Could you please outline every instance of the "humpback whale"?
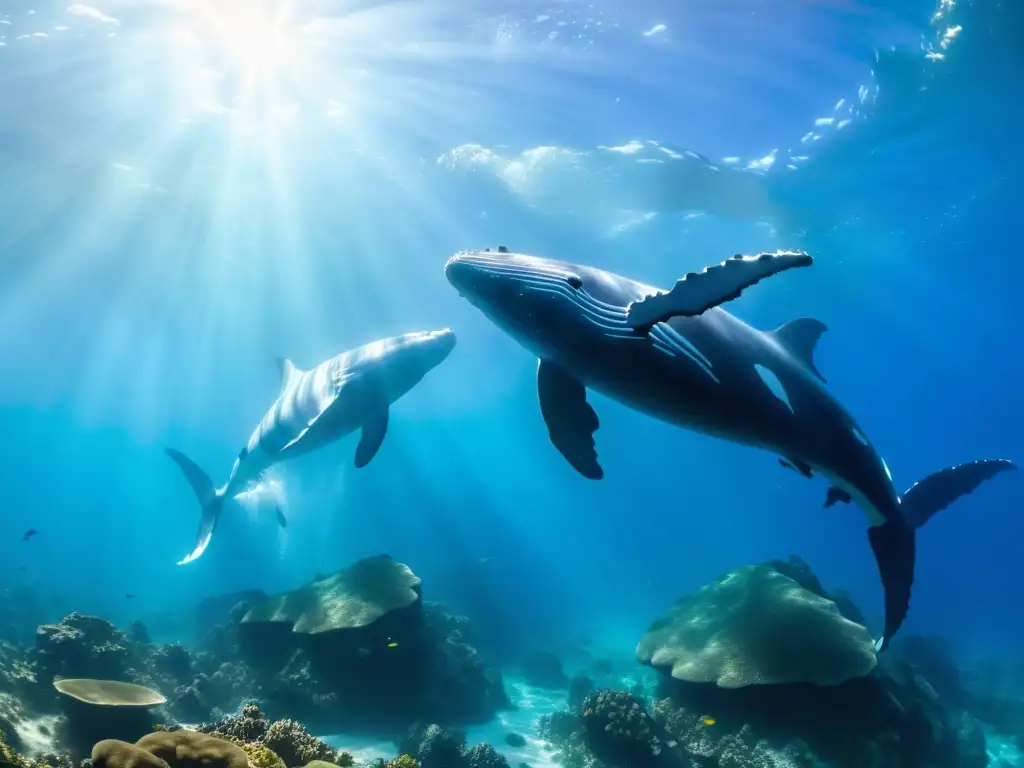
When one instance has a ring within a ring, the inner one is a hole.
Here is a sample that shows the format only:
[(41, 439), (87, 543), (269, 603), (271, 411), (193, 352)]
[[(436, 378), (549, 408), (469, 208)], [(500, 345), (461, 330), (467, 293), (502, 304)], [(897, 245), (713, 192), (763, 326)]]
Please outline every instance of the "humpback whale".
[(834, 397), (814, 362), (814, 348), (827, 327), (818, 320), (798, 317), (771, 331), (757, 330), (718, 306), (757, 282), (784, 271), (811, 265), (811, 256), (796, 251), (733, 257), (700, 273), (689, 273), (668, 292), (600, 269), (498, 249), (457, 252), (446, 264), (445, 273), (452, 286), (491, 320), (539, 359), (537, 378), (540, 409), (553, 445), (579, 474), (594, 480), (604, 477), (593, 440), (600, 420), (587, 399), (588, 387), (642, 413), (673, 425), (775, 453), (783, 464), (809, 478), (818, 473), (830, 483), (825, 505), (853, 501), (868, 515), (868, 540), (875, 556), (885, 594), (885, 626), (876, 648), (884, 650), (904, 621), (909, 607), (916, 551), (914, 530), (936, 513), (989, 478), (1016, 466), (1006, 460), (989, 460), (960, 465), (929, 476), (899, 496), (885, 462), (846, 408)]
[[(164, 450), (181, 469), (201, 505), (202, 515), (194, 548), (178, 565), (198, 559), (207, 548), (226, 501), (240, 496), (263, 479), (263, 473), (278, 462), (314, 451), (360, 428), (362, 433), (355, 454), (355, 467), (364, 468), (378, 452), (388, 429), (390, 405), (407, 393), (431, 370), (447, 358), (456, 345), (456, 337), (450, 329), (411, 333), (376, 341), (342, 353), (304, 372), (286, 358), (277, 359), (282, 379), (278, 397), (262, 417), (236, 459), (227, 482), (217, 489), (204, 471), (184, 454), (170, 447)], [(280, 526), (287, 525), (279, 506), (275, 511)]]

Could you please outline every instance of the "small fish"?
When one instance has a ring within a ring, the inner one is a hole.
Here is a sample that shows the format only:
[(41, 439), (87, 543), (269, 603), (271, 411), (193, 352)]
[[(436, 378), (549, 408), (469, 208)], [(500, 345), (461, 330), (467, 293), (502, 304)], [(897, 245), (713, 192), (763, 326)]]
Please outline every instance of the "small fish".
[(34, 536), (38, 534), (37, 530), (30, 528), (25, 533), (23, 536), (22, 541), (27, 541)]
[(391, 642), (387, 644), (388, 649), (389, 648), (394, 648), (398, 647), (398, 643), (396, 642)]
[(125, 597), (127, 598), (125, 599), (134, 599), (135, 595), (130, 593), (126, 593)]
[(701, 722), (706, 726), (711, 726), (715, 725), (716, 721), (715, 719), (709, 716), (705, 715), (700, 718)]

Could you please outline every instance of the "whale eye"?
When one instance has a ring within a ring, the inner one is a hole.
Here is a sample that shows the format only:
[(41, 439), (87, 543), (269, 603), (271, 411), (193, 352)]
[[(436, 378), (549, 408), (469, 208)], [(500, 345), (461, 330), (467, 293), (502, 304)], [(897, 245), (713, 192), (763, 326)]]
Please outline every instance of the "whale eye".
[(567, 283), (575, 290), (581, 290), (583, 286), (583, 283), (581, 278), (575, 275), (571, 275), (566, 278)]

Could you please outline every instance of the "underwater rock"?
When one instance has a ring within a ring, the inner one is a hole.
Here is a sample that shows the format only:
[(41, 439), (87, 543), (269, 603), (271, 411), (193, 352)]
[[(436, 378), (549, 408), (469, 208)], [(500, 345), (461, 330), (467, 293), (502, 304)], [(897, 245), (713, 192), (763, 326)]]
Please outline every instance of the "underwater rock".
[(897, 648), (900, 657), (926, 678), (944, 700), (949, 704), (962, 707), (967, 706), (968, 696), (961, 679), (960, 673), (953, 659), (953, 652), (948, 643), (939, 637), (911, 635), (901, 640)]
[[(669, 735), (689, 752), (721, 757), (722, 750), (739, 751), (741, 742), (752, 751), (763, 740), (762, 753), (770, 747), (792, 755), (800, 754), (837, 768), (960, 768), (971, 763), (968, 753), (977, 749), (977, 738), (966, 731), (964, 741), (959, 735), (962, 725), (956, 715), (948, 711), (928, 681), (892, 654), (885, 654), (870, 675), (828, 687), (802, 683), (752, 686), (730, 689), (710, 683), (691, 683), (662, 677), (662, 692), (668, 695), (654, 706), (652, 714)], [(728, 739), (740, 735), (740, 742)]]
[(568, 710), (541, 717), (539, 735), (559, 748), (558, 760), (568, 768), (602, 765), (608, 768), (641, 768), (645, 765), (712, 768), (791, 768), (795, 766), (857, 768), (980, 768), (986, 764), (984, 738), (974, 721), (950, 716), (925, 680), (908, 667), (888, 658), (868, 676), (827, 688), (808, 684), (764, 685), (732, 689), (662, 678), (662, 687), (669, 695), (653, 704), (646, 718), (644, 705), (623, 691), (595, 691), (586, 698), (582, 714)]
[(485, 722), (499, 709), (510, 706), (500, 675), (469, 643), (471, 632), (467, 619), (451, 615), (439, 605), (422, 601), (419, 580), (405, 565), (383, 556), (360, 561), (350, 568), (251, 608), (238, 628), (239, 648), (256, 684), (249, 690), (273, 713), (286, 713), (315, 728), (328, 728), (341, 719), (352, 730), (383, 732), (404, 729), (417, 720), (463, 723)]
[(37, 628), (34, 652), (32, 656), (39, 686), (48, 688), (56, 677), (104, 679), (121, 679), (125, 677), (132, 656), (124, 643), (126, 639), (112, 624), (102, 619), (73, 612), (57, 624), (41, 625)]
[(521, 748), (526, 746), (526, 739), (520, 734), (512, 732), (505, 735), (505, 742), (510, 746), (516, 748)]
[(156, 672), (168, 676), (181, 683), (190, 682), (193, 678), (192, 660), (188, 651), (181, 645), (176, 643), (158, 647), (150, 656), (150, 666)]
[(575, 711), (581, 710), (586, 696), (594, 689), (595, 685), (594, 681), (589, 677), (581, 675), (576, 675), (569, 682), (568, 703), (569, 709)]
[(131, 641), (138, 645), (147, 645), (151, 643), (149, 632), (145, 625), (141, 621), (135, 620), (129, 627), (127, 634)]
[(874, 642), (865, 628), (844, 617), (833, 602), (809, 590), (768, 564), (742, 566), (676, 602), (664, 617), (654, 622), (636, 647), (637, 660), (667, 673), (678, 679), (695, 683), (713, 682), (724, 688), (786, 683), (812, 683), (826, 687), (867, 675), (876, 665)]
[(543, 652), (533, 652), (525, 657), (522, 663), (521, 672), (528, 683), (540, 687), (552, 689), (560, 689), (565, 687), (568, 682), (568, 678), (563, 670), (561, 662), (554, 654)]
[[(245, 605), (247, 610), (253, 605), (266, 600), (268, 596), (264, 591), (257, 589), (248, 589), (206, 598), (197, 605), (194, 616), (195, 638), (200, 641), (211, 629), (228, 622), (234, 609), (241, 604)], [(240, 614), (237, 619), (242, 619)]]
[(415, 759), (421, 768), (510, 768), (507, 760), (495, 750), (493, 746), (484, 741), (470, 748), (465, 745), (465, 735), (460, 731), (452, 731), (446, 730), (435, 724), (425, 725), (418, 723), (412, 726), (408, 734), (402, 741), (399, 748), (399, 752)]
[(987, 747), (985, 735), (978, 722), (972, 715), (963, 710), (956, 725), (958, 746), (959, 768), (986, 768), (988, 761)]
[(465, 734), (459, 731), (446, 730), (435, 724), (424, 725), (418, 722), (411, 727), (408, 734), (399, 745), (399, 751), (413, 757), (419, 761), (421, 768), (464, 768), (465, 741)]

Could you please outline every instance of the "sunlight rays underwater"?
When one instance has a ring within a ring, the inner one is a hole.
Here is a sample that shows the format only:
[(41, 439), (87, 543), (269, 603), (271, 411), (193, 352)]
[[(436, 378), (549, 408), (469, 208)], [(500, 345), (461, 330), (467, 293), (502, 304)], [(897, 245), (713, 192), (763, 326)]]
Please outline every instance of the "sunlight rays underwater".
[[(4, 252), (13, 253), (17, 278), (4, 286), (0, 317), (4, 346), (36, 376), (8, 383), (36, 403), (72, 399), (79, 419), (118, 424), (151, 446), (216, 430), (209, 470), (219, 474), (275, 388), (272, 357), (284, 353), (307, 365), (362, 342), (416, 326), (441, 327), (471, 316), (465, 307), (433, 300), (450, 295), (439, 267), (451, 250), (496, 241), (511, 229), (487, 214), (485, 202), (449, 189), (436, 168), (441, 152), (488, 135), (496, 147), (567, 127), (592, 130), (611, 146), (629, 146), (632, 136), (608, 136), (605, 125), (573, 115), (606, 82), (652, 93), (665, 84), (647, 50), (667, 44), (678, 24), (652, 23), (651, 3), (640, 7), (629, 23), (573, 3), (504, 15), (483, 2), (312, 4), (201, 3), (172, 0), (140, 7), (124, 2), (60, 13), (77, 36), (52, 53), (70, 69), (67, 82), (53, 84), (38, 63), (44, 39), (12, 39), (2, 53), (35, 73), (35, 89), (12, 92), (13, 105), (28, 109), (38, 145), (52, 146), (53, 165), (28, 187), (42, 218), (2, 233)], [(519, 430), (508, 442), (522, 445), (517, 466), (527, 476), (542, 476), (550, 456), (530, 454), (540, 422)], [(534, 226), (510, 230), (528, 244), (574, 245)], [(606, 42), (620, 34), (646, 47), (642, 73), (628, 62), (638, 49)], [(687, 39), (696, 61), (711, 65), (727, 56)], [(699, 113), (673, 115), (680, 124), (721, 123)], [(773, 72), (766, 78), (785, 95), (786, 76)], [(800, 60), (795, 48), (781, 45), (779, 59)], [(10, 168), (30, 168), (25, 160), (3, 153)], [(744, 44), (755, 38), (753, 22), (739, 37)], [(494, 364), (502, 372), (518, 368), (518, 362)], [(464, 396), (472, 385), (447, 383)], [(24, 17), (6, 26), (32, 29)], [(695, 94), (713, 89), (695, 78)]]
[[(128, 409), (133, 424), (156, 424), (202, 407), (196, 399), (213, 386), (217, 363), (227, 351), (256, 353), (261, 335), (276, 346), (283, 321), (315, 327), (327, 316), (344, 328), (363, 319), (364, 311), (338, 312), (375, 292), (391, 310), (418, 298), (419, 272), (406, 281), (385, 262), (412, 260), (433, 241), (441, 254), (494, 231), (492, 223), (476, 221), (440, 202), (434, 165), (440, 152), (480, 133), (514, 136), (530, 126), (566, 124), (603, 78), (630, 90), (663, 81), (656, 71), (629, 66), (631, 56), (670, 41), (679, 25), (650, 22), (671, 16), (656, 4), (520, 3), (513, 12), (484, 2), (305, 3), (169, 0), (142, 5), (116, 0), (98, 8), (78, 3), (9, 17), (4, 54), (15, 66), (36, 76), (12, 91), (11, 115), (31, 112), (37, 140), (54, 159), (48, 169), (27, 168), (32, 212), (2, 234), (6, 251), (48, 229), (59, 211), (67, 218), (33, 257), (0, 314), (6, 328), (32, 323), (42, 344), (15, 343), (29, 360), (75, 360), (70, 367), (82, 372), (83, 413)], [(36, 309), (47, 304), (81, 312), (71, 332), (43, 326)], [(693, 35), (675, 40), (699, 60), (723, 66), (727, 59)], [(690, 23), (713, 32), (728, 17), (702, 6)], [(164, 352), (182, 347), (177, 339), (189, 339), (189, 357), (170, 362)], [(193, 393), (188, 403), (155, 394), (163, 387)], [(326, 228), (333, 230), (335, 258), (322, 258)], [(741, 41), (754, 38), (756, 24), (732, 26)], [(776, 59), (799, 59), (796, 47), (783, 46)], [(131, 355), (131, 384), (117, 375)], [(83, 283), (104, 297), (81, 300)], [(392, 219), (386, 239), (378, 232), (380, 218)], [(66, 86), (49, 77), (59, 61)], [(39, 66), (46, 43), (53, 63)]]

